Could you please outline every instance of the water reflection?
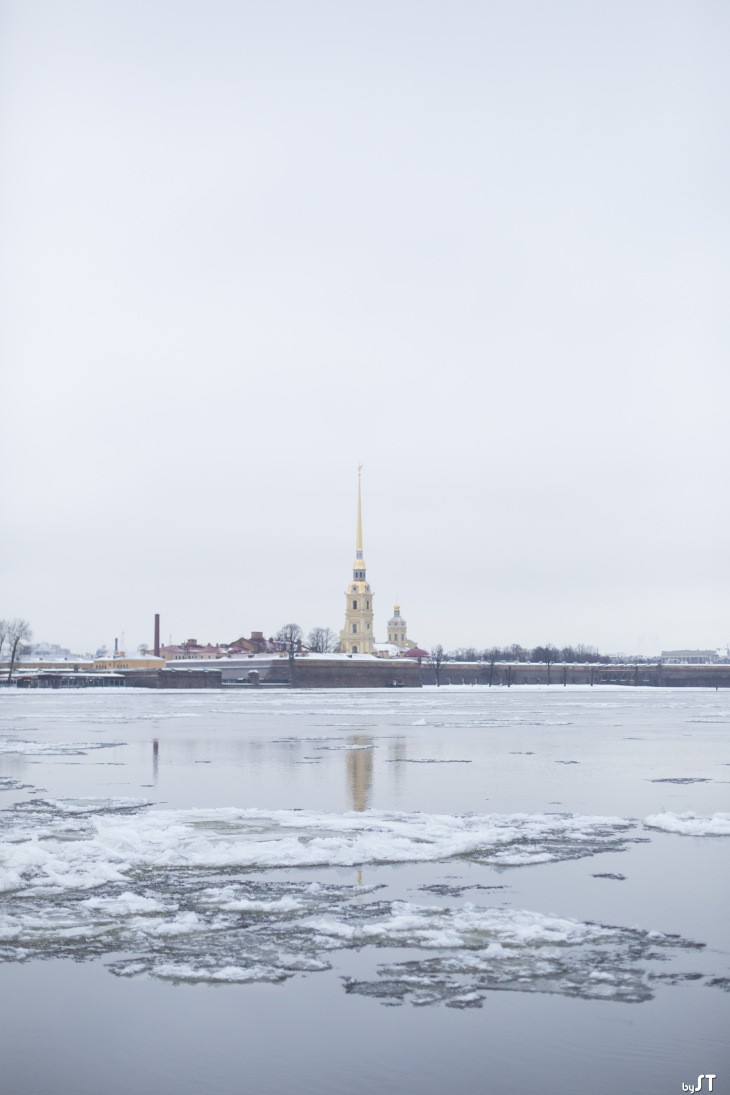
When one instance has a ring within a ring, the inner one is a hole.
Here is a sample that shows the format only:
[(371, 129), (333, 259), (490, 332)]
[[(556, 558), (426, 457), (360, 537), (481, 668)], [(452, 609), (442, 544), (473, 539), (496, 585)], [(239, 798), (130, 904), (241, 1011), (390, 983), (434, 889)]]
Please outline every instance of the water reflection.
[(405, 738), (400, 738), (392, 743), (390, 749), (390, 771), (391, 779), (395, 795), (398, 796), (401, 788), (401, 781), (404, 771), (405, 766), (401, 763), (407, 759), (407, 743)]
[(159, 771), (159, 743), (158, 739), (154, 739), (152, 745), (152, 772), (153, 784), (157, 786)]
[(350, 796), (351, 808), (356, 811), (363, 811), (369, 808), (372, 790), (373, 768), (373, 738), (368, 735), (355, 735), (350, 740), (350, 745), (354, 747), (346, 753), (346, 768), (348, 788)]

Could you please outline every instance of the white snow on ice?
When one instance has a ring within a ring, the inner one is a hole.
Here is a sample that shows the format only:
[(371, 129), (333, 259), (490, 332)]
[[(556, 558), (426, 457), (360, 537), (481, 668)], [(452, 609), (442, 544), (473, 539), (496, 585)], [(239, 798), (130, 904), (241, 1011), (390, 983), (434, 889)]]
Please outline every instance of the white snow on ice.
[(632, 823), (620, 818), (544, 814), (484, 815), (447, 815), (375, 811), (328, 814), (291, 810), (271, 811), (230, 808), (175, 810), (146, 809), (139, 801), (124, 799), (116, 803), (105, 800), (34, 801), (4, 813), (12, 822), (0, 847), (0, 890), (45, 888), (89, 888), (122, 879), (135, 870), (150, 868), (260, 869), (439, 861), (462, 856), (493, 865), (516, 866), (568, 859), (624, 848)]
[(648, 816), (644, 819), (644, 823), (647, 828), (689, 836), (730, 836), (730, 813), (717, 812), (710, 816), (700, 816), (688, 811), (679, 814), (668, 812)]

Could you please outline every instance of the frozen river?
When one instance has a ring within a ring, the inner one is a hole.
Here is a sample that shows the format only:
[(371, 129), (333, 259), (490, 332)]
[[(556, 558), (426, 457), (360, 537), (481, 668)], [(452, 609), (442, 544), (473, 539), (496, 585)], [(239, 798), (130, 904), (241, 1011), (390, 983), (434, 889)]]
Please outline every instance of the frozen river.
[(0, 692), (0, 913), (2, 1090), (18, 1095), (290, 1095), (419, 1095), (504, 1091), (528, 1095), (679, 1092), (702, 1074), (715, 1076), (713, 1091), (730, 1093), (730, 870), (730, 696), (722, 692), (579, 688), (464, 688), (404, 692)]

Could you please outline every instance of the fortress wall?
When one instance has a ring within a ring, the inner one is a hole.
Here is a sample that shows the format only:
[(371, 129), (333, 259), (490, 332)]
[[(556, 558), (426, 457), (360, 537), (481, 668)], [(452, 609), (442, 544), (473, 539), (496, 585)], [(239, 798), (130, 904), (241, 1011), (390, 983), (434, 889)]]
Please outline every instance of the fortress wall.
[[(529, 684), (556, 685), (582, 684), (587, 685), (612, 684), (630, 686), (730, 688), (730, 665), (697, 666), (642, 664), (635, 665), (569, 664), (556, 663), (550, 666), (549, 673), (547, 665), (538, 663), (496, 663), (493, 668), (487, 663), (470, 663), (448, 662), (441, 666), (440, 685), (459, 685), (464, 684), (489, 685), (491, 679), (492, 686), (504, 686)], [(424, 661), (420, 668), (422, 684), (436, 685), (435, 669)]]
[(393, 687), (395, 682), (398, 686), (416, 688), (421, 688), (421, 677), (418, 665), (399, 659), (376, 659), (372, 661), (310, 660), (302, 658), (294, 660), (293, 686), (303, 688), (366, 688)]
[(151, 670), (132, 670), (124, 673), (125, 684), (130, 687), (173, 689), (186, 689), (217, 688), (221, 687), (221, 670), (199, 669), (173, 670), (169, 669), (153, 669)]
[[(412, 688), (437, 684), (434, 669), (424, 661), (421, 665), (407, 659), (341, 660), (310, 659), (303, 657), (290, 661), (284, 658), (257, 665), (260, 685), (303, 688), (389, 688), (395, 685)], [(612, 684), (625, 686), (730, 688), (730, 665), (701, 666), (613, 665), (566, 665), (557, 662), (549, 668), (551, 686)], [(440, 678), (441, 686), (460, 685), (490, 686), (499, 687), (548, 684), (548, 666), (536, 663), (495, 664), (450, 662), (442, 664)], [(220, 688), (224, 675), (228, 683), (240, 683), (243, 688), (253, 686), (246, 667), (226, 670), (197, 668), (133, 670), (124, 672), (125, 683), (132, 687), (161, 688)]]

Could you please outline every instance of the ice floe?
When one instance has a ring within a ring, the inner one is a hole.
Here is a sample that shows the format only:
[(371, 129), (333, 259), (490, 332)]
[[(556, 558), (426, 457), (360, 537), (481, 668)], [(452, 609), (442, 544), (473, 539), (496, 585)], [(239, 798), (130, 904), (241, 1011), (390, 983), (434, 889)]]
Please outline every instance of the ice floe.
[(468, 764), (473, 762), (469, 759), (448, 759), (426, 758), (395, 758), (386, 760), (386, 763), (399, 764)]
[[(393, 962), (391, 953), (369, 980), (345, 978), (347, 993), (372, 996), (384, 1003), (443, 1004), (450, 1007), (479, 1007), (487, 990), (510, 990), (634, 1001), (652, 996), (651, 964), (695, 943), (658, 932), (578, 921), (545, 913), (460, 902), (465, 890), (500, 889), (483, 884), (430, 886), (441, 902), (439, 906), (386, 899), (381, 881), (369, 886), (345, 884), (330, 872), (323, 881), (320, 869), (364, 864), (431, 863), (459, 858), (500, 866), (570, 859), (625, 847), (633, 823), (617, 817), (575, 817), (569, 814), (447, 815), (374, 811), (328, 814), (300, 810), (270, 811), (232, 808), (165, 810), (130, 798), (33, 800), (0, 810), (0, 960), (19, 961), (31, 958), (106, 958), (116, 976), (146, 975), (172, 982), (272, 982), (332, 968), (334, 953), (363, 948), (412, 953), (412, 959)], [(304, 868), (318, 868), (320, 878), (305, 877)]]
[(389, 922), (374, 926), (380, 945), (441, 950), (441, 955), (380, 965), (375, 978), (367, 980), (344, 979), (346, 992), (374, 997), (389, 1005), (410, 1001), (414, 1005), (442, 1003), (452, 1007), (480, 1006), (488, 990), (549, 993), (586, 998), (640, 1002), (653, 997), (650, 963), (668, 957), (673, 950), (697, 948), (696, 944), (678, 937), (637, 929), (575, 921), (522, 910), (505, 910), (467, 905), (458, 910), (394, 905)]
[(700, 783), (711, 782), (712, 780), (708, 777), (669, 777), (667, 778), (660, 778), (650, 779), (649, 782), (656, 783), (682, 785), (688, 785)]
[(17, 791), (30, 788), (31, 785), (22, 783), (10, 777), (0, 777), (0, 791)]
[(88, 751), (120, 747), (125, 743), (118, 742), (41, 742), (8, 738), (0, 740), (0, 755), (53, 756), (84, 756)]
[[(562, 995), (636, 1002), (651, 998), (654, 963), (701, 944), (660, 932), (587, 922), (537, 912), (467, 904), (443, 907), (371, 898), (376, 887), (240, 878), (223, 886), (204, 887), (198, 875), (185, 878), (181, 872), (174, 880), (175, 900), (120, 888), (113, 894), (43, 906), (33, 900), (0, 917), (0, 958), (19, 961), (29, 957), (90, 958), (123, 953), (108, 964), (114, 974), (127, 977), (143, 975), (180, 982), (278, 982), (297, 974), (331, 969), (334, 953), (360, 950), (411, 952), (414, 957), (380, 965), (369, 981), (343, 977), (347, 993), (372, 996), (384, 1003), (443, 1004), (454, 1007), (479, 1004), (490, 990), (556, 993)], [(149, 887), (152, 880), (146, 876), (138, 885)]]
[(689, 836), (730, 836), (730, 813), (717, 812), (710, 816), (699, 816), (690, 811), (680, 813), (666, 812), (649, 816), (644, 819), (644, 825), (648, 828)]
[(6, 889), (12, 877), (20, 887), (92, 888), (104, 881), (117, 880), (136, 871), (184, 866), (205, 869), (234, 868), (244, 870), (394, 863), (424, 863), (463, 857), (491, 865), (518, 866), (577, 858), (611, 850), (622, 850), (628, 841), (642, 839), (627, 835), (633, 823), (617, 817), (576, 817), (569, 814), (453, 815), (375, 811), (324, 814), (301, 810), (270, 811), (234, 808), (163, 810), (146, 807), (143, 800), (32, 800), (14, 806), (0, 814), (5, 831), (0, 847), (0, 886)]

